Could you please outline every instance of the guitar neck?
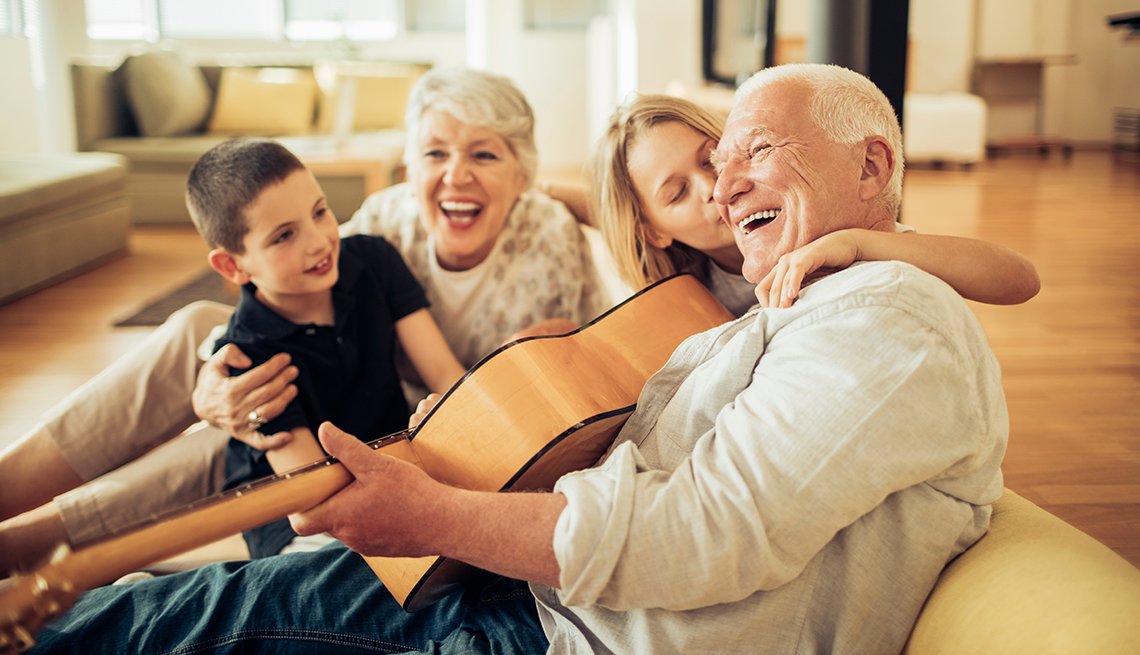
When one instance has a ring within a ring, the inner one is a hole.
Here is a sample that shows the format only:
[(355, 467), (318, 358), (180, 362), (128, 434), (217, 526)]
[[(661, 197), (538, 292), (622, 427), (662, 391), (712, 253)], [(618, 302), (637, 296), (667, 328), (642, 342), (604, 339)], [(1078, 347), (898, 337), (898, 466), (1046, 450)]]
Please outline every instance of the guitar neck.
[[(49, 565), (80, 590), (108, 583), (125, 574), (274, 520), (312, 508), (349, 483), (353, 477), (337, 459), (329, 457), (297, 469), (261, 479), (202, 500), (83, 546)], [(406, 431), (381, 438), (367, 444), (374, 449), (385, 448), (385, 453), (405, 459), (415, 460), (407, 449)]]

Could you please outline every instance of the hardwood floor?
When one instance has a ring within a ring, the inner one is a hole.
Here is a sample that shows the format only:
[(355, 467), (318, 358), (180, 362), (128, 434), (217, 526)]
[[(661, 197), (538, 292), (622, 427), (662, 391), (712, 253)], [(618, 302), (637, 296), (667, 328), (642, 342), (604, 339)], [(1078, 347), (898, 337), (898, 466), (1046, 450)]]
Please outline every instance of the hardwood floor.
[[(1011, 417), (1011, 437), (1004, 467), (1007, 486), (1082, 529), (1140, 566), (1140, 269), (1140, 165), (1114, 163), (1109, 153), (1077, 153), (1070, 162), (1026, 156), (992, 160), (970, 171), (917, 169), (907, 173), (903, 219), (923, 232), (978, 237), (1010, 246), (1034, 260), (1044, 283), (1038, 298), (1011, 308), (973, 305), (1001, 362)], [(85, 274), (0, 308), (0, 445), (7, 444), (33, 425), (37, 415), (135, 344), (147, 328), (115, 329), (111, 324), (148, 299), (187, 280), (205, 267), (205, 248), (192, 229), (136, 230), (131, 236), (130, 255)]]

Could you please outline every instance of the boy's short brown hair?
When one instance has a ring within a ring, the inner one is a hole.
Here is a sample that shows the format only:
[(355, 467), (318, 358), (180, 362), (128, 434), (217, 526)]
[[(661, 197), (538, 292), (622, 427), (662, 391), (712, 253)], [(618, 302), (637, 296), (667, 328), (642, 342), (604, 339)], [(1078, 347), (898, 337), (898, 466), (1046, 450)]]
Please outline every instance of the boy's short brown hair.
[(235, 254), (244, 254), (243, 240), (249, 229), (244, 213), (245, 209), (257, 199), (264, 189), (283, 180), (296, 170), (302, 170), (304, 166), (294, 154), (276, 141), (258, 138), (238, 138), (216, 145), (200, 157), (190, 171), (187, 184), (186, 201), (192, 221), (205, 241), (212, 247), (220, 248)]

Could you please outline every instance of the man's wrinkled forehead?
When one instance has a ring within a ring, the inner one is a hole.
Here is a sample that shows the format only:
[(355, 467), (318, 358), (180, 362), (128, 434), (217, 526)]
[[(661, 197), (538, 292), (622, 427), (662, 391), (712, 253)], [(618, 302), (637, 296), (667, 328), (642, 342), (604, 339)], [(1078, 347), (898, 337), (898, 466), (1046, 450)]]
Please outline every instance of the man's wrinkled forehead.
[(768, 113), (763, 104), (757, 101), (758, 92), (752, 92), (748, 97), (740, 99), (732, 109), (725, 123), (725, 129), (715, 149), (708, 158), (719, 174), (733, 157), (748, 158), (755, 145), (773, 141), (775, 137), (775, 126), (768, 121)]
[(725, 129), (712, 158), (715, 167), (723, 167), (732, 156), (747, 152), (751, 143), (759, 139), (767, 139), (772, 137), (772, 126), (769, 118), (771, 103), (764, 101), (772, 84), (766, 84), (750, 90), (746, 95), (737, 97), (726, 120)]

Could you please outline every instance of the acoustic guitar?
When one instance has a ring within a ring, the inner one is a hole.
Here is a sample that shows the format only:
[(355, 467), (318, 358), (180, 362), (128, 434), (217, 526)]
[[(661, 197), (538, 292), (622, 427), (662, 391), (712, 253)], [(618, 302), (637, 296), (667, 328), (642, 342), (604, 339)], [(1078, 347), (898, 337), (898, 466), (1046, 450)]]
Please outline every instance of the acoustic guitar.
[[(563, 474), (592, 466), (602, 456), (633, 409), (644, 384), (685, 338), (734, 318), (692, 275), (679, 275), (651, 285), (584, 326), (566, 335), (525, 338), (505, 345), (478, 363), (451, 389), (415, 429), (376, 439), (369, 446), (415, 464), (441, 482), (472, 490), (493, 491), (550, 489)], [(35, 572), (6, 581), (0, 591), (0, 652), (24, 649), (33, 643), (33, 634), (45, 620), (69, 606), (78, 592), (108, 583), (129, 572), (276, 519), (312, 508), (352, 481), (350, 473), (332, 457), (204, 499), (73, 551), (64, 551)], [(410, 611), (426, 606), (464, 582), (476, 570), (461, 562), (435, 556), (416, 558), (364, 558), (402, 607)]]

